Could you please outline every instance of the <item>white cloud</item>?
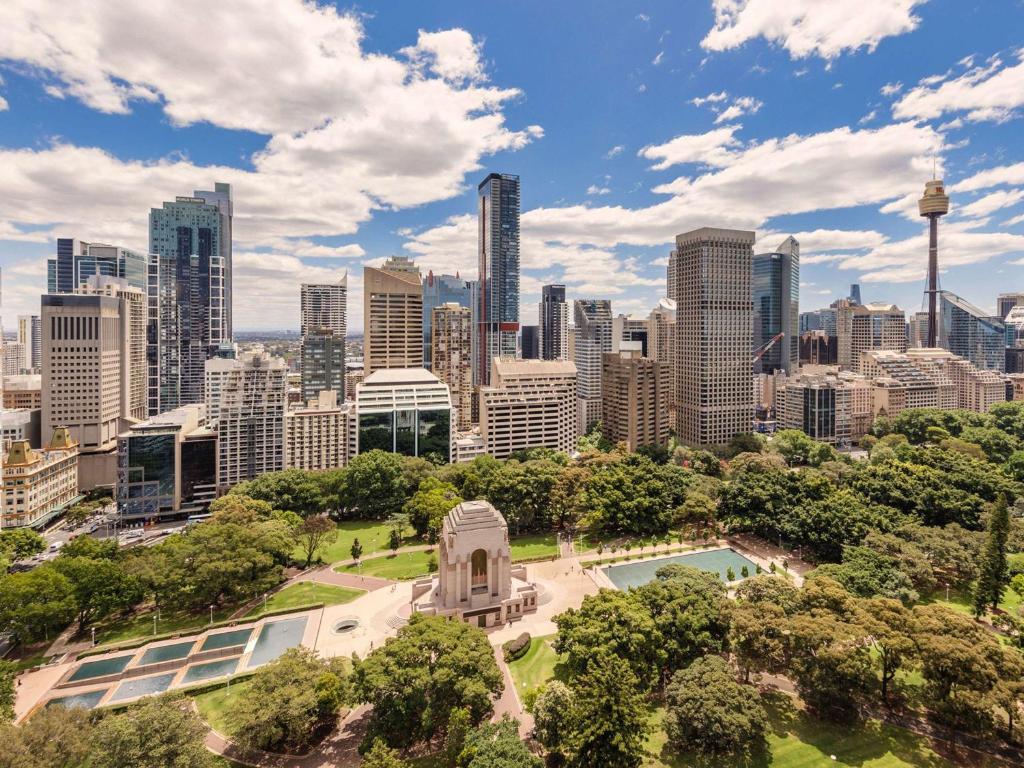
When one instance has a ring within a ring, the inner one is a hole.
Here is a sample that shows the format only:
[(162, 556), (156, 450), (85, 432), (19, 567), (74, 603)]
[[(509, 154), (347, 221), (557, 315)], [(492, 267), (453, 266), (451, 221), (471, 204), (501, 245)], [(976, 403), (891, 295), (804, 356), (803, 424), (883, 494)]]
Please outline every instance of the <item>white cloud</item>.
[(734, 135), (742, 126), (735, 124), (712, 130), (703, 134), (678, 136), (663, 144), (648, 146), (640, 150), (638, 155), (647, 159), (659, 161), (651, 166), (651, 170), (664, 170), (674, 165), (690, 163), (701, 163), (715, 167), (724, 167), (735, 157), (735, 149), (742, 144)]
[(636, 20), (643, 22), (650, 22), (650, 16), (644, 13), (640, 13), (635, 16)]
[(1003, 226), (1014, 226), (1019, 224), (1024, 223), (1024, 214), (1020, 214), (1009, 219), (1003, 222)]
[(461, 29), (451, 29), (437, 32), (427, 32), (420, 29), (417, 45), (400, 50), (418, 67), (425, 68), (444, 79), (458, 83), (469, 81), (481, 81), (486, 79), (481, 55), (481, 45), (473, 40), (469, 33)]
[(858, 120), (858, 124), (863, 125), (868, 123), (876, 119), (877, 115), (877, 110), (873, 109), (867, 114), (862, 117)]
[(925, 0), (860, 0), (855, 4), (846, 0), (712, 0), (716, 23), (702, 41), (702, 47), (714, 51), (731, 50), (756, 37), (762, 37), (785, 48), (792, 58), (798, 59), (814, 55), (830, 60), (846, 51), (855, 51), (863, 47), (873, 51), (883, 38), (913, 31), (921, 20), (911, 12)]
[(586, 191), (587, 195), (595, 196), (601, 196), (609, 194), (611, 192), (610, 188), (604, 186), (600, 186), (592, 184), (588, 187)]
[(939, 131), (944, 131), (957, 129), (962, 128), (964, 124), (962, 118), (957, 118), (946, 122), (939, 125), (938, 128)]
[(1024, 185), (1024, 161), (1015, 164), (1004, 166), (1000, 166), (984, 170), (958, 182), (950, 187), (950, 192), (965, 192), (976, 191), (1004, 185)]
[(728, 98), (728, 92), (723, 90), (719, 92), (713, 92), (703, 97), (695, 97), (688, 102), (699, 107), (705, 104), (715, 104), (724, 101)]
[(903, 86), (903, 82), (893, 82), (891, 83), (886, 83), (880, 90), (881, 95), (888, 97), (894, 96), (902, 90)]
[(662, 62), (664, 57), (664, 51), (660, 51), (654, 58), (651, 63), (655, 66), (659, 66)]
[(615, 145), (604, 154), (604, 159), (611, 159), (621, 154), (625, 149), (624, 145)]
[(986, 195), (969, 204), (957, 209), (957, 213), (966, 218), (975, 218), (987, 216), (997, 211), (1014, 206), (1024, 198), (1024, 190), (1018, 189), (1011, 190), (1000, 190)]
[(4, 97), (0, 96), (0, 111), (7, 111), (9, 108), (9, 103)]
[(1024, 49), (1017, 51), (1018, 64), (1006, 66), (999, 57), (994, 57), (983, 66), (972, 66), (973, 60), (968, 63), (969, 69), (959, 76), (951, 79), (949, 73), (922, 80), (920, 85), (905, 94), (893, 107), (893, 114), (898, 118), (933, 119), (950, 112), (966, 112), (966, 118), (971, 121), (1004, 121), (1014, 116), (1014, 110), (1024, 104)]
[(761, 108), (764, 103), (752, 97), (739, 97), (734, 99), (731, 105), (718, 114), (714, 122), (717, 124), (738, 118), (746, 114), (756, 114)]

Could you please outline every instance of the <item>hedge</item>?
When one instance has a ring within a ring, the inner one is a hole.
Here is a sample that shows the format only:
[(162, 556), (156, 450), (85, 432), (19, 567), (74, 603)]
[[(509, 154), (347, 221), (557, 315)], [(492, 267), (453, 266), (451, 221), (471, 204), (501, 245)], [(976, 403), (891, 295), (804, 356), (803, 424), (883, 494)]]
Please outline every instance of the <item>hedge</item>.
[(531, 637), (529, 633), (524, 632), (517, 637), (504, 643), (503, 645), (504, 659), (507, 662), (511, 662), (523, 657), (529, 649), (531, 644)]

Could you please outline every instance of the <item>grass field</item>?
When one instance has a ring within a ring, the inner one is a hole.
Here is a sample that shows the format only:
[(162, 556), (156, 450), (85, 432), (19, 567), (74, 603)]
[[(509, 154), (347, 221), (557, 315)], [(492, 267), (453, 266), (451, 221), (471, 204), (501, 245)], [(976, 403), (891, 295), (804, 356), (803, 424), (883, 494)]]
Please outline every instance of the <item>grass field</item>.
[[(906, 730), (874, 721), (859, 725), (838, 726), (818, 720), (797, 709), (789, 697), (780, 694), (772, 698), (768, 708), (770, 721), (767, 753), (751, 763), (756, 768), (935, 768), (954, 768), (954, 764), (943, 758), (930, 748), (926, 740)], [(661, 726), (664, 710), (656, 710), (652, 717), (656, 728), (648, 743), (652, 757), (644, 764), (649, 768), (691, 768), (699, 765), (705, 768), (730, 768), (737, 764), (735, 760), (727, 759), (702, 763), (689, 756), (675, 757), (664, 752), (666, 737)]]
[(201, 716), (210, 726), (214, 730), (223, 735), (227, 735), (227, 727), (224, 716), (227, 705), (232, 698), (249, 685), (249, 681), (244, 680), (231, 685), (229, 696), (226, 684), (215, 689), (195, 696), (194, 700)]
[(554, 639), (554, 635), (532, 638), (530, 648), (524, 656), (508, 665), (518, 693), (521, 698), (529, 690), (552, 678), (564, 679), (564, 670), (559, 666), (560, 658), (551, 647), (551, 643)]
[(432, 550), (421, 550), (420, 551), (400, 552), (396, 555), (390, 555), (380, 556), (364, 560), (360, 566), (352, 565), (343, 565), (334, 567), (337, 572), (399, 580), (406, 580), (429, 574), (428, 566)]
[[(116, 619), (97, 625), (95, 635), (97, 644), (125, 641), (154, 635), (154, 609), (148, 608), (131, 614), (127, 617)], [(167, 609), (160, 611), (156, 624), (156, 634), (162, 634), (171, 632), (200, 631), (211, 622), (208, 608), (197, 611), (172, 611)], [(238, 606), (227, 606), (215, 610), (212, 617), (215, 622), (227, 619)]]
[(327, 606), (348, 603), (364, 594), (365, 590), (353, 589), (332, 585), (306, 581), (297, 583), (287, 587), (274, 594), (267, 601), (265, 609), (262, 604), (245, 615), (250, 618), (256, 618), (264, 613), (318, 603), (322, 603)]
[[(950, 589), (947, 601), (945, 589), (940, 589), (920, 602), (925, 603), (933, 603), (943, 605), (964, 615), (973, 616), (972, 597), (970, 593)], [(1014, 590), (1007, 588), (999, 605), (1002, 610), (1017, 617), (1017, 609), (1021, 606), (1022, 598)]]
[[(362, 546), (364, 557), (378, 552), (388, 551), (391, 525), (385, 521), (344, 521), (337, 523), (338, 537), (335, 542), (323, 548), (319, 555), (325, 563), (334, 563), (351, 560), (351, 547), (354, 539), (358, 538)], [(407, 534), (403, 540), (403, 545), (408, 545), (422, 543)], [(305, 560), (305, 554), (297, 547), (292, 556), (301, 562)], [(410, 530), (406, 529), (405, 533), (409, 534)]]
[(513, 561), (547, 556), (552, 557), (558, 553), (557, 536), (552, 533), (547, 534), (536, 534), (517, 537), (510, 540), (511, 556)]

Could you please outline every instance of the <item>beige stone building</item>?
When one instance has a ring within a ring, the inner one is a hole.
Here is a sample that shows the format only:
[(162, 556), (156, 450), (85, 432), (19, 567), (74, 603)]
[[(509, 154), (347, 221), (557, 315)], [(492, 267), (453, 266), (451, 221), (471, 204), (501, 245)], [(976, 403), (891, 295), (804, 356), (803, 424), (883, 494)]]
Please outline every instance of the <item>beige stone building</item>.
[(642, 446), (665, 446), (668, 442), (670, 427), (668, 415), (670, 380), (668, 365), (642, 356), (639, 342), (620, 342), (620, 352), (604, 354), (602, 378), (602, 416), (603, 436), (614, 444), (625, 443), (630, 452)]
[(78, 487), (78, 446), (66, 428), (56, 428), (47, 446), (39, 450), (32, 449), (27, 440), (13, 442), (3, 463), (0, 493), (3, 499), (0, 529), (15, 527), (40, 527), (60, 514), (71, 504), (80, 498)]
[(876, 416), (884, 414), (891, 417), (908, 408), (936, 408), (951, 409), (957, 407), (958, 397), (956, 386), (945, 369), (915, 364), (908, 354), (886, 350), (875, 350), (862, 353), (860, 357), (860, 372), (870, 380), (873, 388), (873, 407)]
[(754, 415), (753, 390), (753, 305), (751, 284), (754, 232), (712, 228), (702, 228), (676, 236), (675, 269), (669, 271), (675, 282), (668, 295), (676, 301), (676, 353), (675, 357), (676, 415), (676, 434), (681, 441), (690, 445), (715, 445), (727, 443), (734, 435), (751, 431)]
[(966, 359), (957, 356), (942, 348), (915, 348), (907, 351), (908, 359), (923, 370), (946, 374), (954, 385), (957, 395), (957, 408), (984, 413), (995, 403), (1007, 401), (1007, 390), (1005, 376), (988, 369), (979, 368)]
[(9, 375), (3, 378), (3, 385), (2, 406), (6, 409), (42, 409), (42, 378), (40, 374)]
[(318, 398), (305, 405), (291, 408), (285, 415), (285, 469), (323, 470), (346, 466), (349, 459), (349, 446), (351, 429), (351, 406), (338, 403), (337, 394), (334, 390), (326, 390), (319, 393)]
[(492, 362), (491, 384), (480, 389), (480, 431), (487, 453), (496, 458), (505, 458), (515, 451), (544, 447), (567, 453), (574, 450), (580, 434), (578, 427), (576, 365), (569, 361), (518, 360), (511, 358), (495, 358)]
[(837, 309), (837, 364), (844, 370), (858, 370), (862, 353), (871, 350), (885, 350), (904, 353), (907, 348), (906, 314), (896, 305), (884, 303), (854, 304), (848, 300), (841, 300)]
[(364, 267), (364, 370), (366, 378), (377, 369), (423, 367), (423, 289), (419, 270), (408, 258), (392, 257), (380, 268)]
[(861, 375), (850, 372), (841, 372), (834, 366), (806, 366), (800, 373), (790, 376), (780, 372), (774, 376), (775, 417), (778, 429), (799, 429), (814, 439), (843, 448), (850, 446), (866, 434), (874, 420), (872, 383)]
[(500, 512), (485, 500), (462, 502), (450, 511), (444, 521), (439, 542), (438, 576), (417, 582), (413, 587), (412, 610), (419, 613), (454, 617), (480, 627), (501, 626), (537, 609), (538, 591), (536, 586), (527, 581), (526, 567), (512, 565), (507, 524)]
[(431, 356), (433, 373), (448, 386), (457, 423), (452, 426), (461, 431), (469, 430), (473, 425), (472, 415), (473, 407), (472, 366), (471, 347), (473, 332), (472, 313), (470, 309), (455, 303), (445, 303), (434, 308), (432, 314)]

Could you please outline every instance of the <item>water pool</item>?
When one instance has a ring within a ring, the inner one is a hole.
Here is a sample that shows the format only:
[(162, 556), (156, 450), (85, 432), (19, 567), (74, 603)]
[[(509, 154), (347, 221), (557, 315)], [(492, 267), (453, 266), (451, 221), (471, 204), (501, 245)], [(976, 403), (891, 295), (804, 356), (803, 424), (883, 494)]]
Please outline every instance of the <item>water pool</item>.
[(95, 707), (107, 692), (109, 688), (52, 699), (47, 702), (45, 706), (63, 706), (67, 708), (77, 707), (91, 709)]
[(239, 657), (232, 657), (206, 663), (193, 665), (188, 668), (182, 680), (183, 685), (212, 679), (234, 673), (237, 667), (239, 661)]
[(278, 658), (284, 651), (301, 643), (307, 622), (307, 617), (303, 616), (298, 618), (276, 621), (264, 624), (255, 645), (248, 664), (249, 670)]
[(123, 671), (135, 654), (83, 662), (68, 679), (68, 682), (80, 681), (113, 674), (117, 674)]
[(200, 651), (205, 651), (245, 645), (253, 630), (252, 626), (246, 628), (217, 633), (208, 635), (200, 648)]
[(726, 582), (728, 569), (732, 568), (735, 578), (741, 578), (742, 568), (747, 567), (749, 576), (756, 573), (756, 564), (731, 548), (720, 549), (677, 555), (639, 562), (607, 566), (603, 570), (614, 585), (622, 590), (643, 585), (655, 579), (657, 570), (667, 565), (678, 564), (688, 566), (715, 573)]
[(164, 692), (170, 687), (176, 672), (149, 677), (137, 678), (123, 681), (110, 698), (110, 702), (121, 701), (127, 699)]
[(181, 659), (187, 656), (195, 643), (194, 639), (189, 641), (174, 644), (151, 647), (145, 651), (139, 662), (139, 666)]

